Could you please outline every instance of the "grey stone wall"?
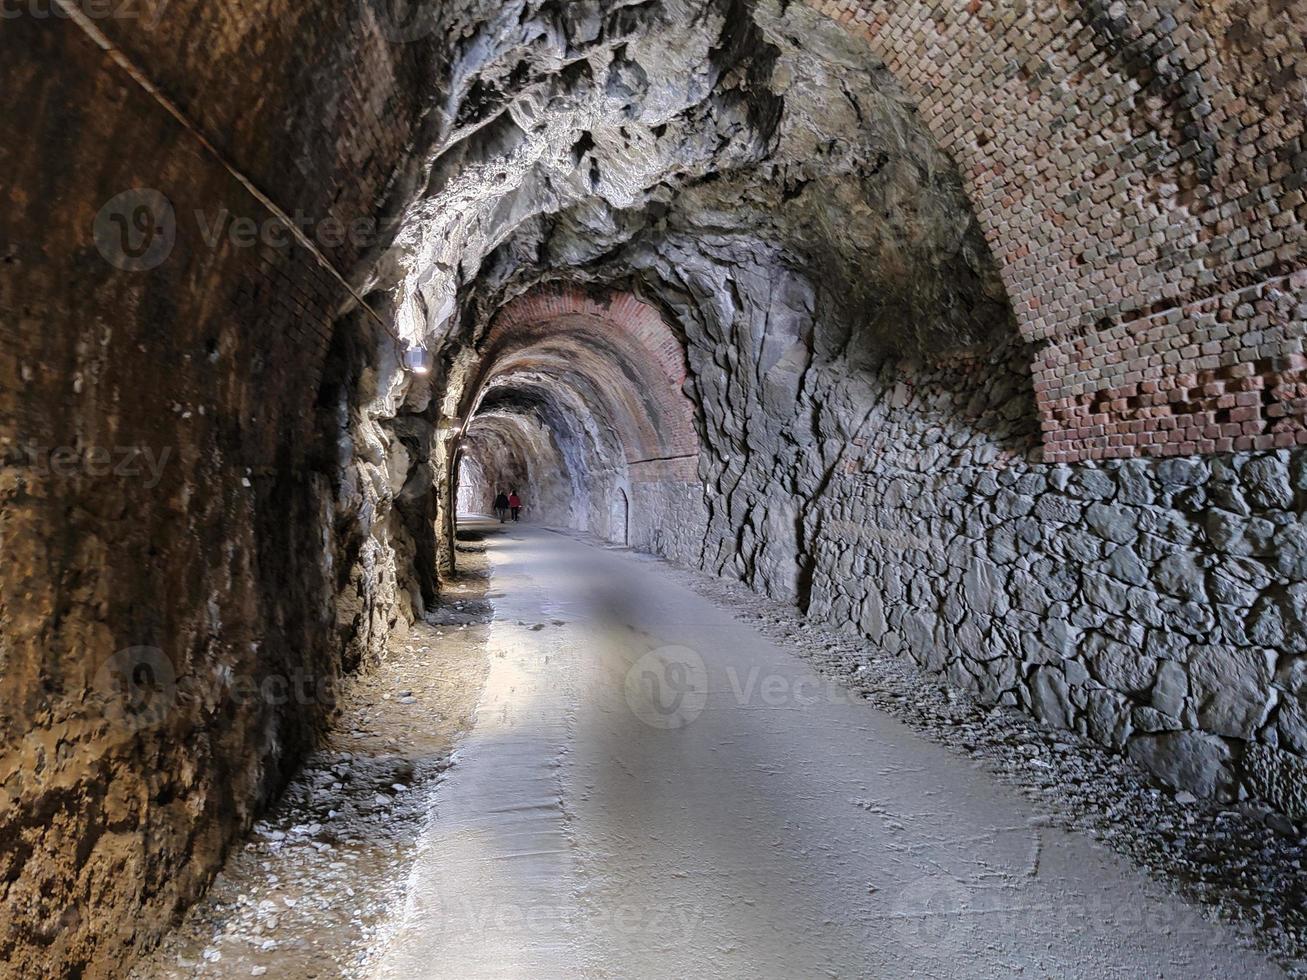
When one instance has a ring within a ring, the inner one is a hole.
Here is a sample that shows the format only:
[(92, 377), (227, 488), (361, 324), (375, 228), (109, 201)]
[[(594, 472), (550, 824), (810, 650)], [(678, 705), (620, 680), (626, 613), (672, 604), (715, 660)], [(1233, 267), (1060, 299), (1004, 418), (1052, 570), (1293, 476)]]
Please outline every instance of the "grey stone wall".
[(696, 567), (700, 566), (706, 532), (707, 518), (702, 485), (698, 483), (667, 481), (634, 484), (631, 488), (630, 545), (635, 549), (659, 556), (680, 564)]
[[(1137, 760), (1171, 786), (1223, 800), (1253, 794), (1294, 815), (1307, 816), (1307, 655), (1307, 525), (1307, 456), (1290, 451), (1072, 465), (1040, 464), (1024, 351), (1013, 342), (989, 352), (936, 361), (894, 356), (866, 373), (818, 367), (806, 373), (794, 410), (816, 418), (809, 445), (759, 444), (731, 465), (740, 470), (731, 488), (717, 494), (716, 510), (736, 514), (737, 534), (709, 542), (708, 553), (763, 591), (796, 597), (813, 617), (839, 624), (992, 703), (1021, 707), (1051, 726), (1072, 729)], [(794, 545), (788, 554), (776, 550), (777, 533), (793, 517), (797, 526), (778, 538)], [(786, 504), (785, 482), (812, 490)]]

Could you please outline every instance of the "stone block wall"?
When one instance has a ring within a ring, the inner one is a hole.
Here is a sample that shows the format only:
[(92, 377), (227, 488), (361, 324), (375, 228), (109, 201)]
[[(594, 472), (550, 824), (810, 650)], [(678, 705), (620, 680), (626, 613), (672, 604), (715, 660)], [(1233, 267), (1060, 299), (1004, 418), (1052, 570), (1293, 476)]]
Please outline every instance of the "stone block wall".
[(969, 3), (879, 0), (807, 0), (864, 38), (915, 100), (927, 128), (956, 162), (1002, 275), (1024, 338), (1036, 343), (1032, 368), (1050, 462), (1282, 447), (1307, 443), (1297, 361), (1307, 320), (1307, 156), (1301, 107), (1307, 80), (1307, 9), (1300, 4), (1239, 0), (1134, 4), (1096, 0), (973, 0)]
[(630, 490), (629, 543), (631, 547), (691, 567), (698, 567), (701, 562), (706, 534), (707, 518), (702, 484), (697, 480), (689, 481), (666, 480), (658, 482), (632, 483)]
[[(892, 357), (868, 372), (840, 362), (808, 369), (789, 425), (802, 433), (798, 445), (760, 437), (735, 450), (708, 492), (712, 515), (704, 559), (774, 595), (793, 595), (812, 616), (863, 636), (877, 648), (900, 654), (986, 702), (1021, 708), (1053, 727), (1071, 729), (1134, 758), (1171, 786), (1224, 800), (1252, 794), (1297, 817), (1307, 817), (1307, 468), (1307, 453), (1291, 450), (1071, 464), (1043, 463), (1027, 370), (1029, 347), (1016, 339), (989, 351), (943, 357)], [(749, 402), (759, 432), (777, 423), (782, 406)], [(722, 443), (710, 398), (706, 428), (709, 462)], [(727, 378), (737, 398), (757, 381)], [(801, 490), (797, 501), (782, 492), (793, 484)]]
[(885, 413), (878, 434), (843, 470), (812, 521), (815, 544), (811, 613), (855, 627), (878, 646), (906, 655), (988, 702), (1019, 706), (1054, 727), (1070, 728), (1134, 757), (1171, 785), (1222, 799), (1250, 792), (1297, 816), (1306, 816), (1307, 661), (1302, 618), (1307, 585), (1307, 457), (1300, 450), (1065, 466), (1038, 464), (1019, 458), (978, 462), (975, 451), (993, 438), (985, 429), (1009, 407), (997, 400), (983, 406), (966, 454), (953, 438), (945, 455), (923, 466), (922, 440), (941, 423), (932, 415), (963, 376), (983, 404), (999, 383), (983, 377), (1020, 368), (1020, 355), (1008, 363), (913, 365), (909, 404)]

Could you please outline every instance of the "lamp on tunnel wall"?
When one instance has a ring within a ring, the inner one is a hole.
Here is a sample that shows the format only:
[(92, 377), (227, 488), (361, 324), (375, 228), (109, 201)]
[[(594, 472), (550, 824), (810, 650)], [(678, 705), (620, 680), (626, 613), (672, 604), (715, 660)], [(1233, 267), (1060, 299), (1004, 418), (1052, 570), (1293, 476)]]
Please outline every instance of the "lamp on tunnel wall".
[(431, 372), (433, 361), (431, 352), (421, 345), (410, 345), (404, 353), (404, 367), (416, 375), (426, 375)]

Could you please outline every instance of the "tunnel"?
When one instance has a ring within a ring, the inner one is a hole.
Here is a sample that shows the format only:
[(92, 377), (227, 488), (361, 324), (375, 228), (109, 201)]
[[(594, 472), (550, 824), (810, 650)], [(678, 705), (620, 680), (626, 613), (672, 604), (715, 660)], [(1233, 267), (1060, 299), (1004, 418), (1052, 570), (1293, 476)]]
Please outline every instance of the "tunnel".
[(411, 976), (1301, 976), (1307, 968), (1307, 159), (1307, 3), (1074, 0), (347, 0), (22, 1), (0, 8), (0, 977)]
[[(476, 499), (482, 513), (490, 513), (497, 492), (531, 486), (533, 521), (584, 531), (620, 544), (629, 541), (628, 509), (621, 504), (634, 482), (647, 490), (646, 507), (637, 539), (651, 550), (667, 553), (661, 542), (669, 509), (675, 507), (695, 478), (699, 444), (694, 424), (694, 403), (683, 390), (687, 371), (685, 349), (656, 310), (630, 294), (602, 293), (593, 298), (575, 289), (555, 286), (520, 298), (500, 313), (479, 350), (478, 370), (467, 386), (470, 402), (459, 407), (466, 418), (461, 449), (480, 474)], [(680, 544), (687, 554), (694, 542)]]

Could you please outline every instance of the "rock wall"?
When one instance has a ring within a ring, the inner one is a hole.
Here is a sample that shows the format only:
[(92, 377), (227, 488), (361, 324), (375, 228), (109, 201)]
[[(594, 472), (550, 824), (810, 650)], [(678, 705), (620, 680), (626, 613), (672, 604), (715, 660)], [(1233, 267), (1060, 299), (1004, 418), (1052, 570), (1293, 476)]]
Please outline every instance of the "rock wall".
[(486, 474), (485, 469), (476, 457), (464, 455), (458, 465), (457, 484), (455, 494), (456, 512), (459, 516), (492, 514), (495, 491), (493, 486), (494, 480)]
[[(857, 632), (877, 647), (906, 657), (988, 702), (1023, 708), (1051, 726), (1072, 729), (1136, 759), (1170, 786), (1225, 800), (1252, 794), (1293, 815), (1307, 817), (1307, 649), (1302, 640), (1307, 593), (1307, 456), (1290, 451), (1066, 465), (1041, 464), (1025, 346), (1014, 340), (993, 350), (940, 358), (892, 357), (861, 373), (834, 364), (807, 371), (790, 425), (811, 411), (813, 443), (829, 447), (816, 481), (803, 451), (772, 442), (747, 445), (732, 487), (716, 497), (715, 511), (737, 514), (741, 531), (708, 543), (724, 567), (771, 594), (796, 597), (812, 616)], [(787, 488), (797, 483), (806, 493), (786, 507)], [(752, 412), (776, 412), (759, 401)]]
[(630, 489), (627, 541), (632, 548), (692, 567), (700, 567), (707, 530), (707, 511), (703, 488), (699, 481), (668, 481), (635, 483)]
[[(376, 237), (329, 245), (324, 221), (372, 214), (387, 192), (386, 146), (403, 149), (419, 110), (399, 97), (356, 145), (374, 150), (367, 172), (337, 168), (338, 143), (301, 146), (297, 159), (317, 180), (286, 164), (287, 119), (336, 90), (324, 79), (307, 85), (310, 62), (279, 55), (261, 29), (288, 30), (287, 49), (316, 39), (325, 63), (348, 64), (353, 41), (324, 27), (316, 11), (173, 3), (162, 20), (106, 18), (87, 25), (26, 6), (0, 28), (0, 562), (0, 970), (16, 976), (105, 976), (154, 940), (203, 889), (233, 842), (272, 798), (330, 717), (339, 674), (383, 644), (404, 557), (385, 482), (351, 491), (359, 374), (377, 343), (375, 321), (340, 316), (357, 303), (343, 276)], [(384, 71), (335, 73), (335, 85), (385, 91)], [(257, 91), (223, 77), (239, 62), (257, 76)], [(305, 239), (294, 236), (280, 216), (311, 214)], [(355, 100), (336, 117), (342, 141), (362, 107)], [(148, 81), (149, 71), (179, 100), (169, 106)], [(378, 476), (386, 466), (379, 448), (364, 468)], [(261, 191), (235, 174), (254, 174)]]
[(432, 398), (434, 384), (402, 369), (394, 342), (358, 315), (341, 325), (329, 356), (319, 402), (331, 423), (324, 431), (324, 453), (332, 466), (332, 517), (321, 533), (332, 546), (329, 568), (335, 574), (332, 600), (335, 643), (344, 668), (352, 671), (382, 658), (392, 637), (398, 640), (436, 599), (440, 562), (435, 530), (438, 522), (438, 435)]
[(590, 497), (602, 492), (603, 470), (590, 472), (585, 459), (577, 459), (560, 448), (557, 434), (533, 415), (497, 415), (479, 418), (464, 446), (464, 452), (480, 472), (478, 511), (492, 515), (494, 498), (501, 491), (507, 494), (517, 491), (524, 504), (522, 517), (531, 524), (590, 531)]

